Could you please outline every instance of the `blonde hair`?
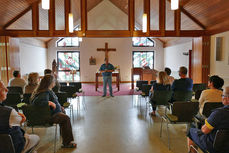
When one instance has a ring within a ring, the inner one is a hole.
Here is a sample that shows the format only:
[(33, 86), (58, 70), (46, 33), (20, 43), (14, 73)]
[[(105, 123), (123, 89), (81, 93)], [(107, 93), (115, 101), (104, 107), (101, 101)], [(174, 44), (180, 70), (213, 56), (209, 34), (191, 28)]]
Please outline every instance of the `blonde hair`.
[(39, 84), (38, 80), (39, 78), (39, 74), (35, 72), (31, 73), (30, 73), (28, 77), (28, 84), (31, 85), (38, 85)]
[(170, 83), (167, 73), (163, 71), (160, 71), (157, 78), (157, 82), (164, 85), (170, 84)]

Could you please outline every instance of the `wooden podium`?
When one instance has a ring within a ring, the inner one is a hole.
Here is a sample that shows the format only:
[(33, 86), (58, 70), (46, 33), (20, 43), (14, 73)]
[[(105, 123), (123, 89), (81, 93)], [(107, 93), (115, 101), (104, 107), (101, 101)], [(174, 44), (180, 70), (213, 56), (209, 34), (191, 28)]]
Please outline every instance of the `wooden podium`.
[(140, 76), (140, 80), (147, 80), (149, 82), (153, 80), (156, 80), (156, 75), (157, 71), (153, 69), (149, 69), (137, 68), (132, 68), (131, 77), (131, 86), (133, 90), (134, 88), (134, 75), (138, 75)]

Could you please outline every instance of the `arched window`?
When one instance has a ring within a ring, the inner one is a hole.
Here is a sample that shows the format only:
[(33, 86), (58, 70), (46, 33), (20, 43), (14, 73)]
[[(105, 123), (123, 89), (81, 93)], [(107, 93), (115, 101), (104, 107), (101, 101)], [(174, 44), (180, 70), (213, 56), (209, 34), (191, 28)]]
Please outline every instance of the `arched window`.
[(57, 42), (57, 47), (79, 47), (80, 45), (80, 38), (76, 37), (65, 37), (67, 38), (62, 38), (57, 41), (56, 44)]
[(155, 42), (150, 38), (146, 37), (133, 37), (132, 41), (133, 39), (133, 46), (136, 47), (154, 47), (155, 46)]

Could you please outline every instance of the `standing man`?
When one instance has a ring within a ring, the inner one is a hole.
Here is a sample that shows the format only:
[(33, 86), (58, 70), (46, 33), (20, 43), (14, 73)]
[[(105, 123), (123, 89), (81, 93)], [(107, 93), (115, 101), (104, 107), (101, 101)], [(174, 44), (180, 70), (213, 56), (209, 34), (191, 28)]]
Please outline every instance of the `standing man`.
[(107, 88), (107, 83), (108, 83), (110, 95), (112, 97), (114, 97), (112, 91), (112, 73), (114, 70), (114, 66), (112, 64), (108, 63), (108, 59), (105, 58), (105, 63), (101, 65), (100, 70), (101, 74), (102, 72), (103, 80), (103, 96), (101, 97), (105, 97), (106, 96)]

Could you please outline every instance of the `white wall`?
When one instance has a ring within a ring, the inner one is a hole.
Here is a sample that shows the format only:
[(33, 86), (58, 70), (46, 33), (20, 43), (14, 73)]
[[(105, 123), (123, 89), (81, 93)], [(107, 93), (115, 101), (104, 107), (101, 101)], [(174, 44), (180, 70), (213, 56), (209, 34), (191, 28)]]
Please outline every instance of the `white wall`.
[[(225, 83), (224, 87), (229, 85), (229, 42), (229, 31), (227, 32), (226, 32), (218, 34), (211, 36), (211, 51), (210, 58), (211, 56), (210, 63), (210, 75), (218, 75), (224, 79)], [(218, 37), (223, 37), (223, 43), (222, 47), (223, 55), (223, 60), (221, 61), (216, 61), (215, 44), (216, 43), (215, 38)]]
[(189, 56), (185, 55), (182, 54), (185, 52), (189, 52), (187, 51), (192, 50), (192, 43), (191, 41), (189, 42), (164, 48), (164, 65), (165, 67), (169, 67), (172, 71), (172, 74), (170, 74), (176, 78), (179, 78), (178, 73), (179, 67), (182, 66), (186, 66), (188, 69), (189, 63)]
[[(121, 81), (130, 81), (131, 79), (132, 57), (132, 51), (155, 51), (155, 69), (159, 70), (163, 70), (164, 66), (164, 52), (162, 43), (160, 41), (156, 40), (156, 47), (132, 47), (132, 39), (130, 38), (83, 38), (83, 42), (80, 45), (80, 47), (72, 48), (68, 47), (66, 48), (60, 47), (56, 47), (56, 40), (58, 39), (54, 39), (48, 43), (48, 67), (51, 68), (51, 64), (54, 58), (55, 59), (57, 60), (57, 51), (66, 50), (71, 50), (80, 51), (80, 63), (81, 81), (84, 82), (94, 82), (95, 80), (95, 73), (104, 62), (105, 53), (103, 52), (99, 52), (98, 53), (97, 48), (104, 48), (105, 46), (105, 42), (108, 42), (108, 47), (111, 48), (116, 48), (117, 52), (109, 52), (109, 62), (113, 64), (114, 66), (118, 66), (119, 65), (121, 73)], [(91, 56), (96, 58), (96, 65), (89, 65), (89, 59)]]
[(47, 68), (47, 48), (40, 47), (38, 46), (32, 45), (31, 41), (35, 42), (38, 41), (31, 38), (18, 38), (20, 41), (20, 62), (20, 66), (21, 74), (24, 75), (28, 74), (31, 72), (37, 72), (41, 75), (43, 75), (43, 71)]

